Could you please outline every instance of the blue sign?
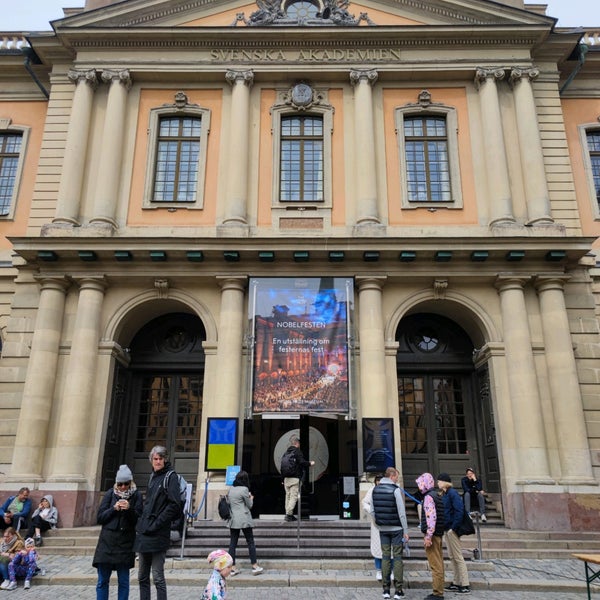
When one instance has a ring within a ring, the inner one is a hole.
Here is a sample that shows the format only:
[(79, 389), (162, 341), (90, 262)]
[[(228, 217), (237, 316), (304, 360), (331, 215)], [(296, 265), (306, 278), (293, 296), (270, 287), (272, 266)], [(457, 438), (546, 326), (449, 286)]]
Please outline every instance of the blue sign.
[(234, 465), (235, 466), (228, 466), (226, 469), (226, 481), (225, 479), (226, 485), (233, 486), (233, 482), (236, 476), (240, 471), (242, 466), (238, 466)]

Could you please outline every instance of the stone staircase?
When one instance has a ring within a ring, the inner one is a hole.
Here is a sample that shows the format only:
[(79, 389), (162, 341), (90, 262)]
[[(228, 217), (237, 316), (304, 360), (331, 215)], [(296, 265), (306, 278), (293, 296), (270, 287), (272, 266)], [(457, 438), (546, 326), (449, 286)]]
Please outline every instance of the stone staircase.
[[(302, 520), (299, 525), (278, 520), (266, 520), (260, 519), (255, 521), (254, 533), (260, 560), (279, 561), (328, 559), (340, 563), (369, 559), (370, 527), (365, 521), (313, 520)], [(596, 532), (539, 532), (511, 530), (489, 520), (480, 529), (482, 559), (506, 558), (552, 559), (569, 558), (573, 552), (590, 553), (600, 553), (600, 535)], [(93, 556), (100, 528), (94, 527), (53, 529), (44, 536), (44, 545), (40, 551), (43, 555)], [(229, 532), (224, 521), (194, 521), (192, 526), (188, 527), (183, 553), (184, 558), (204, 558), (215, 548), (228, 546)], [(425, 556), (416, 520), (409, 519), (410, 555), (406, 560), (423, 560)], [(477, 547), (477, 535), (461, 538), (466, 558), (473, 558), (472, 550)], [(245, 541), (242, 536), (237, 550), (240, 559), (246, 559), (248, 555)], [(181, 543), (173, 545), (168, 554), (172, 558), (182, 557)]]

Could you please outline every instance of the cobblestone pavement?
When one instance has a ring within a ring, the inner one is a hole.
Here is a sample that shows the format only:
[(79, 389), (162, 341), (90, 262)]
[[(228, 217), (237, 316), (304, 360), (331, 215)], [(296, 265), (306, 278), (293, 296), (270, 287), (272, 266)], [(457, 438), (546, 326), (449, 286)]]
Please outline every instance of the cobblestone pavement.
[[(228, 592), (228, 600), (264, 600), (268, 598), (279, 600), (381, 600), (380, 589), (350, 588), (279, 588), (273, 587), (237, 588), (230, 584)], [(80, 586), (41, 585), (36, 587), (34, 583), (30, 591), (25, 591), (20, 587), (6, 597), (16, 600), (95, 600), (96, 596), (94, 585)], [(519, 591), (499, 592), (479, 590), (473, 591), (469, 598), (476, 600), (563, 600), (582, 600), (585, 596), (585, 592), (555, 593), (544, 591), (523, 592)], [(169, 586), (169, 597), (174, 600), (199, 600), (205, 582), (196, 586)], [(421, 600), (428, 594), (428, 590), (406, 590), (406, 600)], [(130, 600), (139, 600), (137, 585), (132, 585), (130, 596)], [(111, 600), (116, 600), (116, 583), (111, 589)], [(459, 599), (457, 594), (445, 594), (446, 600)], [(157, 597), (153, 589), (153, 598)]]
[[(468, 563), (470, 579), (473, 589), (470, 599), (479, 600), (535, 600), (539, 599), (560, 600), (581, 600), (586, 597), (583, 563), (575, 559), (547, 560), (513, 559), (494, 559), (477, 563)], [(263, 600), (267, 598), (279, 600), (362, 600), (381, 600), (381, 585), (375, 581), (373, 571), (339, 571), (323, 569), (281, 569), (281, 563), (274, 561), (264, 561), (265, 572), (260, 577), (252, 577), (246, 564), (240, 564), (243, 573), (229, 580), (228, 600)], [(59, 600), (68, 599), (95, 600), (96, 571), (91, 565), (91, 556), (47, 556), (40, 561), (46, 574), (33, 579), (31, 591), (25, 591), (20, 583), (19, 588), (9, 595), (0, 591), (0, 600), (5, 596), (16, 599), (25, 598), (32, 600)], [(171, 598), (179, 600), (198, 600), (209, 575), (205, 562), (201, 560), (187, 560), (182, 563), (168, 558), (165, 571)], [(405, 561), (406, 600), (420, 600), (428, 594), (431, 577), (423, 561)], [(130, 600), (140, 600), (135, 569), (131, 573), (131, 587)], [(111, 581), (111, 599), (116, 599), (116, 574)], [(595, 583), (593, 597), (600, 600), (600, 585)], [(446, 593), (446, 600), (457, 598), (456, 594)]]

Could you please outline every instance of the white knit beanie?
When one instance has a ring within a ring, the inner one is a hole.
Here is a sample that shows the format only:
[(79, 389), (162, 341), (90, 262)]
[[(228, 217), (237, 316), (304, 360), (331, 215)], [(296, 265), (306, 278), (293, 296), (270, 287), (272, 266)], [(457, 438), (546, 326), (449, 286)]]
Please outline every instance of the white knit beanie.
[(116, 475), (116, 483), (128, 482), (132, 481), (133, 477), (132, 473), (130, 469), (127, 465), (121, 465)]

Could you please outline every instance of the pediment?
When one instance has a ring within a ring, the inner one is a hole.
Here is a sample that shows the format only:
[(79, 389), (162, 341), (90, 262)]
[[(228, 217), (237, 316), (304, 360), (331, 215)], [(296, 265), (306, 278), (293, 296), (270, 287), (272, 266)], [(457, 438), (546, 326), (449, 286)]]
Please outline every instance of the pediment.
[[(315, 0), (298, 4), (290, 11), (293, 0), (259, 0), (252, 2), (241, 0), (126, 0), (101, 8), (84, 12), (53, 22), (56, 30), (76, 28), (200, 27), (300, 27), (411, 26), (440, 26), (463, 25), (476, 26), (497, 25), (501, 26), (520, 25), (552, 25), (552, 19), (532, 11), (516, 8), (510, 4), (485, 0), (362, 0), (355, 2), (344, 0)], [(306, 5), (315, 4), (314, 9), (306, 10)], [(511, 4), (518, 4), (519, 0), (512, 0)]]

